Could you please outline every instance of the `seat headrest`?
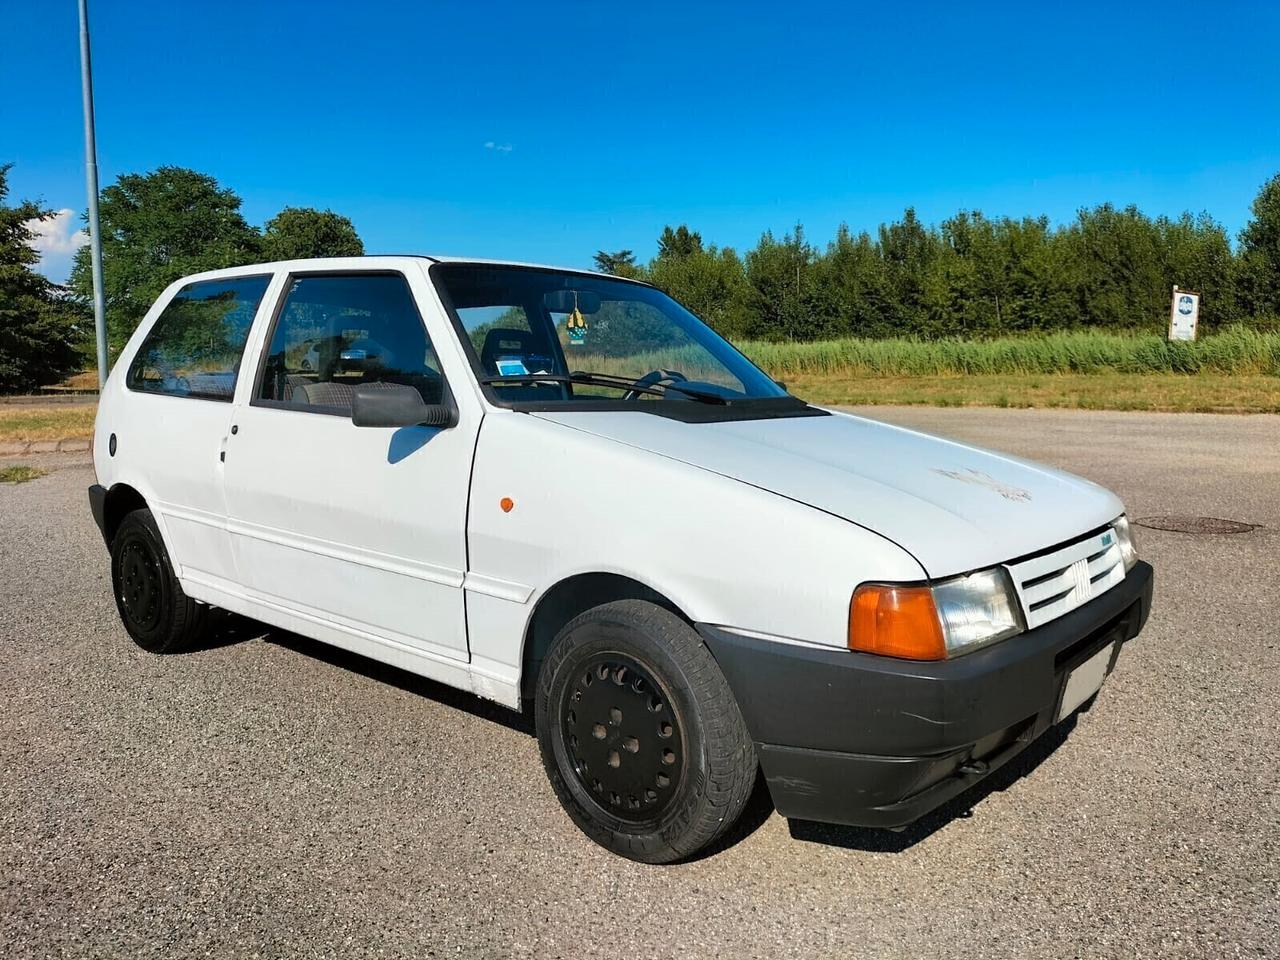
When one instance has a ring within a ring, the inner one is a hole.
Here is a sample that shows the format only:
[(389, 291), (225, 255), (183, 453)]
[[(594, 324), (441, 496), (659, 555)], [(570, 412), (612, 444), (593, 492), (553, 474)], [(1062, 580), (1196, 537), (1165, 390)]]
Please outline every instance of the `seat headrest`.
[(497, 374), (497, 359), (506, 356), (526, 356), (537, 352), (537, 339), (531, 331), (512, 328), (495, 328), (487, 332), (482, 347), (480, 355), (481, 364), (487, 372)]

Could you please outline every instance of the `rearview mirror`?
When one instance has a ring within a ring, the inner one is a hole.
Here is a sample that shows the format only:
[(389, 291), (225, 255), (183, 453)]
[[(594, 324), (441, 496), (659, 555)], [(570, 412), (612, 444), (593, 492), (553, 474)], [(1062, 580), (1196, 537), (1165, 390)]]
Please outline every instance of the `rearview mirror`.
[(352, 409), (352, 421), (356, 427), (404, 427), (420, 425), (445, 428), (453, 426), (456, 421), (455, 412), (452, 407), (444, 404), (425, 404), (418, 391), (412, 388), (388, 389), (369, 386), (356, 387)]
[(590, 315), (599, 311), (602, 302), (599, 294), (591, 291), (581, 290), (580, 291), (561, 289), (548, 291), (543, 297), (544, 305), (551, 313), (571, 313), (576, 307), (582, 314)]

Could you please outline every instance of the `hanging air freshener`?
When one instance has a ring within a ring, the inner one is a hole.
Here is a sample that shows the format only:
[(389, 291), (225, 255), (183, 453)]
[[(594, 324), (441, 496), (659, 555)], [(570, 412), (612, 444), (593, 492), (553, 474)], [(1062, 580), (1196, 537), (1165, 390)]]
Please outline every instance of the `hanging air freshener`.
[(574, 292), (574, 308), (567, 318), (566, 325), (570, 345), (582, 345), (585, 341), (585, 335), (587, 328), (587, 321), (579, 308), (576, 290)]

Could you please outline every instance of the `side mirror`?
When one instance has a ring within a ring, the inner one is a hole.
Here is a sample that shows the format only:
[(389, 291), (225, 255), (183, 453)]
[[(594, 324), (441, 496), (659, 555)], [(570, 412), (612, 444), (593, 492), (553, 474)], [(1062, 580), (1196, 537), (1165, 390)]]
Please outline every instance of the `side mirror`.
[(352, 410), (352, 421), (356, 427), (403, 427), (421, 425), (445, 428), (453, 426), (456, 421), (455, 411), (450, 406), (443, 404), (425, 404), (415, 388), (385, 389), (368, 386), (356, 387)]

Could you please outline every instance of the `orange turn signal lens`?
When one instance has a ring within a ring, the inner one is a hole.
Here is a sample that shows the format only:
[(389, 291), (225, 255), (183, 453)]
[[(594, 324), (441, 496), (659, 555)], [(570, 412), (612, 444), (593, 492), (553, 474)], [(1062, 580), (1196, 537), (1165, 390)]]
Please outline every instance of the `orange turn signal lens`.
[(850, 649), (879, 655), (916, 660), (940, 660), (946, 658), (946, 643), (931, 589), (927, 587), (884, 584), (863, 584), (856, 589), (851, 600), (848, 631), (848, 645)]

